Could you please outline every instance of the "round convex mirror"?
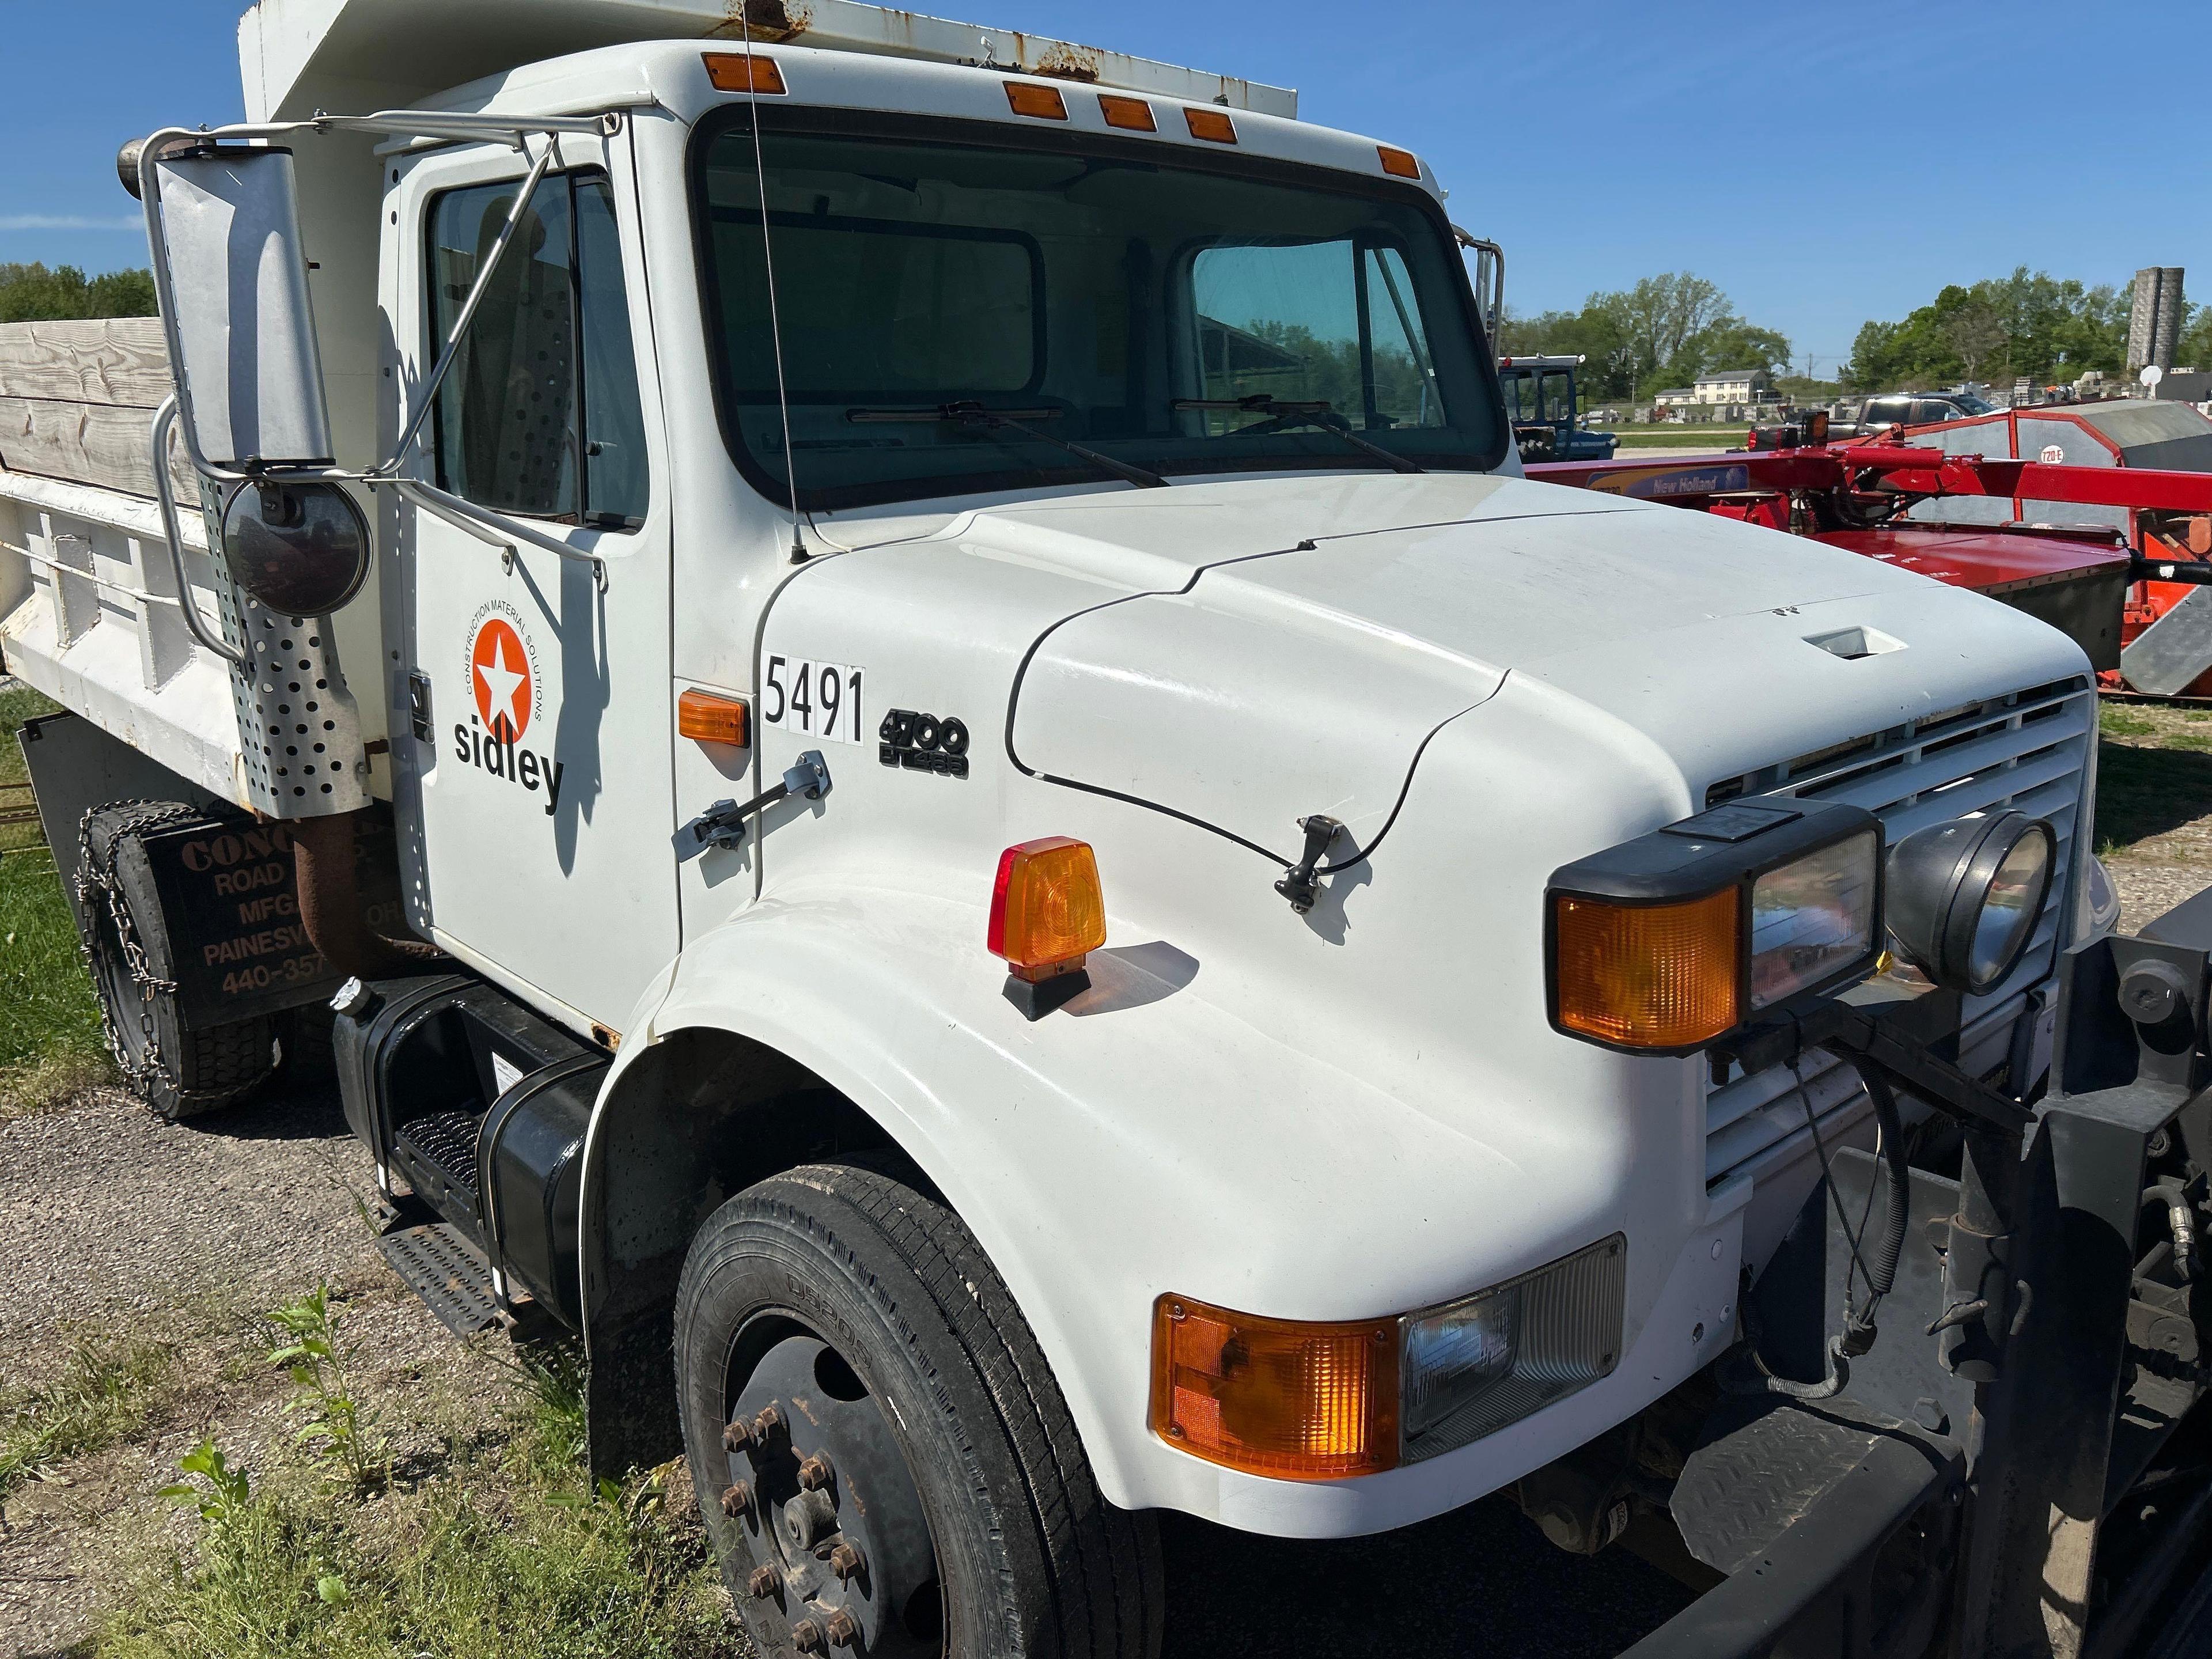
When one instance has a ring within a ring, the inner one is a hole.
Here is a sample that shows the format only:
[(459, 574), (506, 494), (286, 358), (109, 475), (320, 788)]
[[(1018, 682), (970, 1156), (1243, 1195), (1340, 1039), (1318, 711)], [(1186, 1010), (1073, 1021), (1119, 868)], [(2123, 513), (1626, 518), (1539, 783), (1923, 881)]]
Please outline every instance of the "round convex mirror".
[(370, 544), (368, 523), (353, 499), (334, 483), (258, 482), (239, 485), (225, 505), (222, 528), (223, 548), (233, 577), (240, 587), (270, 611), (294, 616), (319, 616), (337, 610), (358, 592), (370, 567)]

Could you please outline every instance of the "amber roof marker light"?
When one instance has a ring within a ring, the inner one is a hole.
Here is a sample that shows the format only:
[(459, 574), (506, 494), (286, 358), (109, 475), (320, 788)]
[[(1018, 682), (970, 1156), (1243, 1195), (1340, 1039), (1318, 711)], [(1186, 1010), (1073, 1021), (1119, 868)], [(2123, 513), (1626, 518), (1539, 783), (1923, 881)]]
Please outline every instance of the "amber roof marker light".
[(1103, 118), (1109, 127), (1128, 131), (1154, 132), (1158, 129), (1150, 102), (1141, 98), (1112, 94), (1102, 93), (1097, 95)]
[(1069, 118), (1065, 101), (1060, 88), (1048, 84), (1008, 80), (1005, 84), (1010, 106), (1014, 113), (1030, 118), (1065, 121)]
[(1382, 167), (1385, 173), (1395, 177), (1418, 180), (1421, 176), (1421, 167), (1418, 158), (1406, 150), (1386, 145), (1378, 145), (1377, 149)]
[(711, 84), (717, 91), (750, 93), (759, 94), (782, 94), (787, 90), (779, 65), (774, 58), (747, 53), (706, 53), (702, 56)]
[(1238, 142), (1234, 120), (1226, 112), (1214, 108), (1187, 107), (1184, 111), (1187, 127), (1192, 137), (1206, 142), (1235, 144)]

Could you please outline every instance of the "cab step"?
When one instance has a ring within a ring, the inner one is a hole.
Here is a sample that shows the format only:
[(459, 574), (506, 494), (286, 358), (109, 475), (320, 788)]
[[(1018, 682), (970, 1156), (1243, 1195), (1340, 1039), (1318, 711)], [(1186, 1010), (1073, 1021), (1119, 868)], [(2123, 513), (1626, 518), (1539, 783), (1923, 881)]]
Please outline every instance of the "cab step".
[(398, 1229), (380, 1237), (377, 1246), (392, 1267), (444, 1325), (457, 1336), (465, 1339), (501, 1322), (501, 1310), (494, 1292), (489, 1267), (481, 1251), (459, 1229), (447, 1222), (429, 1222)]
[[(501, 990), (464, 974), (432, 974), (349, 984), (334, 1003), (333, 1046), (347, 1121), (375, 1155), (387, 1194), (407, 1195), (440, 1223), (439, 1249), (462, 1247), (485, 1283), (485, 1317), (514, 1314), (532, 1304), (564, 1328), (581, 1329), (581, 1297), (576, 1243), (584, 1139), (611, 1055), (548, 1021)], [(439, 1285), (459, 1268), (438, 1256), (425, 1271)], [(473, 1303), (465, 1316), (482, 1328)]]

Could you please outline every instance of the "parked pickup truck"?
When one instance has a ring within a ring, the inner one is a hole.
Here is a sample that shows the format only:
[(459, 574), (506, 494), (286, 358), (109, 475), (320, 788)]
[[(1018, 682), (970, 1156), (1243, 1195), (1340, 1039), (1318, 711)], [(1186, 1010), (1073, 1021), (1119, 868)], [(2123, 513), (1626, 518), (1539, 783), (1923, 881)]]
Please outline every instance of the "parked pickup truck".
[[(595, 1467), (687, 1457), (723, 1576), (760, 1653), (1152, 1656), (1163, 1638), (1162, 1511), (1285, 1540), (1391, 1532), (1503, 1490), (1571, 1552), (1651, 1533), (1704, 1591), (1639, 1654), (2054, 1654), (2199, 1639), (2203, 1363), (2209, 927), (2192, 906), (2127, 939), (2090, 918), (2095, 697), (2081, 648), (2022, 611), (1802, 537), (1522, 475), (1478, 294), (1429, 164), (1401, 147), (1301, 122), (1291, 92), (1102, 51), (837, 1), (261, 0), (240, 30), (247, 121), (152, 133), (121, 164), (144, 210), (173, 392), (90, 481), (0, 474), (0, 642), (9, 668), (66, 705), (25, 744), (125, 1074), (170, 1116), (224, 1108), (323, 1025), (398, 1267), (460, 1328), (508, 1319), (580, 1334)], [(1382, 1648), (1401, 1588), (1369, 1584)]]
[(1894, 426), (1916, 427), (1969, 418), (1996, 412), (1997, 406), (1968, 393), (1891, 393), (1862, 398), (1845, 407), (1828, 422), (1828, 436), (1836, 441), (1870, 435)]

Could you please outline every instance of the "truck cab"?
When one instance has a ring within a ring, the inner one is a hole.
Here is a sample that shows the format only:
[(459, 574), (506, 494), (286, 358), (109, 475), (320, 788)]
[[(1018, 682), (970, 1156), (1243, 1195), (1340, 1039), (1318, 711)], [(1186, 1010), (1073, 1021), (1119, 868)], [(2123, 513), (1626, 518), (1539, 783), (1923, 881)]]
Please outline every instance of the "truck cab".
[[(88, 937), (111, 958), (110, 1015), (162, 1009), (149, 1098), (202, 1108), (177, 1060), (247, 1015), (201, 981), (194, 924), (113, 872), (184, 836), (259, 834), (313, 948), (252, 1018), (331, 998), (339, 1082), (405, 1252), (478, 1274), (486, 1316), (550, 1317), (585, 1340), (595, 1463), (687, 1455), (726, 1579), (763, 1651), (1149, 1654), (1159, 1640), (1158, 1510), (1289, 1539), (1382, 1532), (1514, 1486), (1571, 1547), (1602, 1547), (1643, 1486), (1560, 1472), (1703, 1382), (1746, 1330), (1745, 1297), (1820, 1209), (1827, 1158), (1872, 1146), (1887, 1094), (1843, 1054), (1744, 1033), (1847, 982), (1911, 1010), (1950, 1079), (2047, 1071), (2059, 957), (2084, 939), (2094, 689), (2079, 647), (2014, 609), (1799, 538), (1521, 476), (1520, 428), (1573, 430), (1572, 359), (1496, 360), (1431, 169), (1405, 149), (1299, 121), (1293, 94), (1229, 77), (850, 3), (477, 6), (461, 21), (384, 0), (261, 0), (241, 29), (249, 124), (157, 133), (127, 159), (146, 209), (178, 396), (155, 422), (151, 505), (15, 490), (37, 547), (0, 588), (9, 664), (76, 712), (42, 737), (41, 799), (86, 827)], [(1884, 947), (1882, 848), (1966, 820), (1978, 860), (1945, 865), (1943, 909), (1986, 948), (1916, 967)], [(82, 592), (129, 575), (162, 601), (92, 616)], [(137, 979), (111, 934), (164, 939)], [(173, 799), (185, 816), (142, 823), (123, 796)]]

